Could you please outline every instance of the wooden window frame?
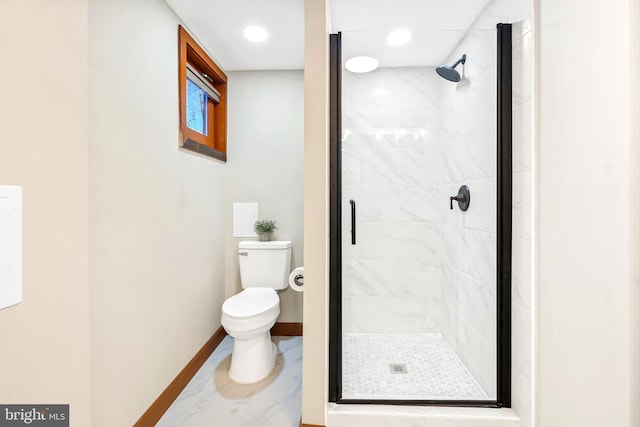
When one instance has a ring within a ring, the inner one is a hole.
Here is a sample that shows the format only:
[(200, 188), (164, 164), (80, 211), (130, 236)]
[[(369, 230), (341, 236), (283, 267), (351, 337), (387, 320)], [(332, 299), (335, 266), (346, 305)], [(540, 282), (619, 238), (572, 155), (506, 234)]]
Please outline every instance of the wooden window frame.
[[(179, 68), (178, 72), (179, 84), (179, 143), (180, 147), (226, 162), (227, 158), (227, 76), (189, 34), (183, 27), (179, 26), (178, 30), (179, 52)], [(198, 71), (207, 75), (214, 87), (220, 94), (220, 98), (218, 104), (212, 100), (208, 100), (207, 119), (208, 133), (204, 135), (188, 127), (187, 122), (186, 99), (187, 63)]]

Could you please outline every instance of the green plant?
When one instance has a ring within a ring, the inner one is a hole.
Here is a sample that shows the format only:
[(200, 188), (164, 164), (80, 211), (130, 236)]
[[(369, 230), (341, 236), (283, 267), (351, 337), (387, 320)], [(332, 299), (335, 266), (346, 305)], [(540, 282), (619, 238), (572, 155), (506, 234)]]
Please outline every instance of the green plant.
[(275, 220), (259, 220), (254, 223), (254, 231), (259, 234), (268, 234), (272, 233), (277, 229), (276, 222)]

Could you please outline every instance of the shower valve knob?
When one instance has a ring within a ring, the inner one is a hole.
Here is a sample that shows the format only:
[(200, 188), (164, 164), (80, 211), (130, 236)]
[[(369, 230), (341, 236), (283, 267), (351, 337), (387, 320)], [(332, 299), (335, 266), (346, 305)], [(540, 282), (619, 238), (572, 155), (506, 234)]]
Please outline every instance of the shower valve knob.
[(450, 196), (450, 209), (453, 210), (453, 203), (454, 201), (458, 202), (458, 206), (462, 212), (468, 209), (470, 202), (470, 193), (469, 189), (465, 184), (459, 188), (458, 194), (455, 196)]

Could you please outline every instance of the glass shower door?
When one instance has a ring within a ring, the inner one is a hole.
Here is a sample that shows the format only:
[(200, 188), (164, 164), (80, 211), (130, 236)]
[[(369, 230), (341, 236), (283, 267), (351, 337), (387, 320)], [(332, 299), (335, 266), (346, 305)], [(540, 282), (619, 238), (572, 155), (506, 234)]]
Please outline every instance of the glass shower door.
[[(441, 78), (434, 64), (401, 63), (391, 60), (369, 73), (355, 73), (343, 68), (341, 82), (341, 230), (341, 399), (347, 401), (496, 401), (497, 391), (497, 282), (497, 231), (496, 68), (495, 29), (459, 32), (460, 41), (443, 62), (452, 65), (466, 54), (465, 63), (454, 68), (462, 77), (458, 83)], [(342, 63), (359, 53), (363, 38), (382, 38), (382, 33), (342, 33)], [(460, 190), (464, 185), (469, 189), (468, 210), (459, 209), (465, 205)], [(425, 32), (413, 38), (438, 39), (438, 34)], [(381, 42), (380, 51), (390, 48)]]

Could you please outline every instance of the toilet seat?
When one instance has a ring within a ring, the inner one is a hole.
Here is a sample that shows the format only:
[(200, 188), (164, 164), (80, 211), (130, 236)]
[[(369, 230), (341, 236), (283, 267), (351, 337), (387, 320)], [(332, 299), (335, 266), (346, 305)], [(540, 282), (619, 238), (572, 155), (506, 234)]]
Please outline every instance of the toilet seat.
[(249, 319), (267, 314), (272, 311), (279, 308), (279, 298), (275, 290), (271, 288), (263, 287), (265, 288), (248, 288), (237, 294), (229, 298), (223, 303), (222, 312), (230, 318), (241, 320), (242, 319)]
[(226, 300), (223, 304), (222, 309), (221, 323), (227, 333), (235, 338), (245, 338), (252, 336), (261, 331), (268, 332), (275, 323), (280, 313), (280, 302), (277, 293), (273, 288), (248, 288)]

